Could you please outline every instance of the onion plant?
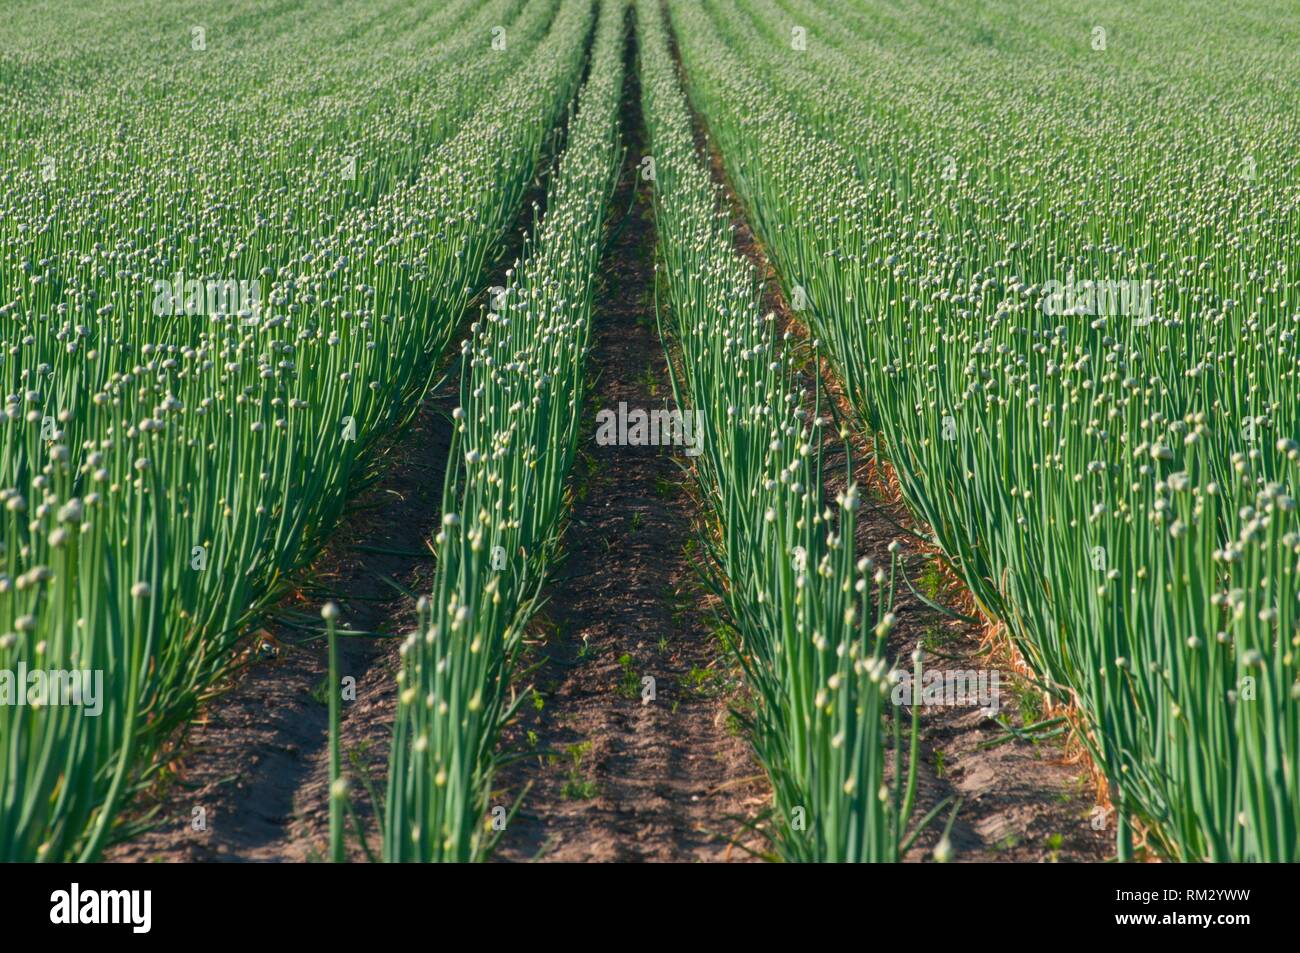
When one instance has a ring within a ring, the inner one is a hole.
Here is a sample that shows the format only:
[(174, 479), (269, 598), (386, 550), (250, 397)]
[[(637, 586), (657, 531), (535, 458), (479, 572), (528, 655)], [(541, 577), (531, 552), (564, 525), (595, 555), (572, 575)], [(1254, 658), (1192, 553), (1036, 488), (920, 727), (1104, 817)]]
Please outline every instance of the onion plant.
[[(1295, 512), (1300, 261), (1293, 238), (1300, 221), (1294, 143), (1300, 121), (1282, 105), (1294, 92), (1285, 40), (1168, 3), (1127, 9), (1110, 42), (1062, 2), (954, 16), (916, 5), (711, 0), (670, 4), (692, 93), (789, 293), (827, 349), (866, 432), (892, 465), (904, 495), (990, 617), (1001, 621), (1050, 694), (1082, 714), (1081, 738), (1106, 776), (1121, 860), (1132, 856), (1136, 826), (1154, 851), (1180, 860), (1300, 860), (1300, 560), (1300, 526)], [(1139, 289), (1128, 304), (1114, 292), (1117, 281)], [(805, 29), (803, 48), (790, 40), (794, 23)], [(1276, 10), (1294, 33), (1295, 14)]]
[(567, 504), (566, 483), (578, 442), (597, 267), (604, 247), (606, 217), (620, 162), (618, 119), (623, 81), (626, 4), (617, 1), (601, 3), (586, 81), (568, 130), (567, 144), (549, 188), (546, 212), (521, 262), (507, 272), (508, 282), (462, 344), (460, 389), (451, 459), (443, 491), (441, 524), (433, 540), (438, 562), (432, 592), (419, 602), (418, 628), (403, 641), (398, 705), (385, 804), (383, 857), (394, 862), (466, 862), (486, 859), (517, 806), (489, 803), (499, 731), (526, 696), (507, 692), (525, 626), (539, 603), (539, 592), (560, 542)]
[[(875, 568), (870, 558), (855, 559), (855, 514), (861, 499), (849, 472), (833, 506), (825, 498), (824, 444), (839, 437), (819, 408), (820, 394), (809, 395), (797, 381), (796, 368), (805, 357), (788, 332), (778, 333), (773, 314), (761, 315), (753, 270), (736, 249), (707, 168), (696, 153), (686, 101), (678, 84), (660, 4), (646, 0), (637, 5), (644, 115), (655, 164), (655, 197), (660, 259), (657, 283), (671, 312), (680, 373), (674, 373), (674, 396), (680, 408), (690, 402), (704, 414), (704, 450), (694, 471), (717, 526), (701, 537), (712, 567), (711, 578), (739, 632), (736, 654), (754, 696), (753, 742), (775, 793), (770, 826), (777, 855), (791, 861), (894, 861), (905, 848), (914, 799), (917, 726), (912, 720), (912, 758), (901, 762), (901, 718), (887, 715), (893, 679), (886, 653), (895, 566)], [(886, 729), (891, 723), (897, 758), (892, 778), (886, 773)]]
[[(251, 3), (206, 7), (204, 36), (124, 2), (111, 48), (72, 15), (35, 37), (6, 22), (0, 73), (0, 130), (17, 147), (6, 153), (0, 234), (0, 667), (103, 669), (107, 698), (99, 718), (54, 705), (0, 708), (0, 859), (94, 859), (113, 836), (114, 813), (136, 786), (157, 776), (156, 747), (186, 718), (229, 661), (234, 638), (312, 556), (359, 478), (371, 443), (400, 420), (426, 389), (500, 239), (516, 217), (545, 145), (578, 82), (592, 13), (585, 2), (500, 0), (484, 5), (458, 3), (432, 14), (417, 5), (343, 4), (327, 18), (304, 8), (266, 12)], [(197, 282), (232, 277), (261, 282), (257, 301), (178, 310), (157, 288), (177, 274)], [(44, 82), (58, 85), (61, 95), (29, 95)], [(494, 45), (493, 26), (506, 23), (508, 43)]]

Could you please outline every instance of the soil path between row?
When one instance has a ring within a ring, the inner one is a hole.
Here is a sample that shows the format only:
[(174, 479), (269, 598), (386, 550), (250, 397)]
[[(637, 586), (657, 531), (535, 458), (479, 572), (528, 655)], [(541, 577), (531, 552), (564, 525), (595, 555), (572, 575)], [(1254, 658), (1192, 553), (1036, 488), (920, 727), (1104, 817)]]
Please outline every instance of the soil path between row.
[(729, 708), (743, 701), (743, 689), (717, 634), (716, 608), (700, 582), (692, 541), (700, 520), (683, 447), (598, 445), (596, 413), (672, 408), (665, 353), (657, 331), (653, 286), (656, 237), (651, 184), (637, 173), (644, 150), (639, 88), (630, 56), (622, 126), (628, 154), (615, 202), (614, 238), (605, 258), (595, 313), (587, 407), (584, 412), (572, 514), (565, 541), (566, 556), (529, 654), (539, 667), (530, 677), (538, 695), (506, 734), (505, 747), (523, 755), (500, 772), (497, 783), (507, 804), (524, 792), (523, 807), (505, 832), (496, 857), (506, 861), (713, 861), (750, 859), (732, 840), (745, 840), (741, 819), (753, 817), (768, 800), (766, 783)]

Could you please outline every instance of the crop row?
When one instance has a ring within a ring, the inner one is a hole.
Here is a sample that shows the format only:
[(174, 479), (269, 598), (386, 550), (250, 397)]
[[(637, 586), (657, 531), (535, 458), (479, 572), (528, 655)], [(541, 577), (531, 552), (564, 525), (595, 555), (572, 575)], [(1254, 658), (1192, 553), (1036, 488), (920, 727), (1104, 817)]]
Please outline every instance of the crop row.
[(399, 700), (385, 803), (384, 858), (391, 861), (472, 861), (489, 855), (512, 808), (492, 819), (489, 802), (500, 728), (528, 694), (510, 694), (509, 686), (525, 628), (534, 611), (564, 529), (567, 479), (579, 439), (597, 270), (605, 245), (607, 214), (622, 155), (618, 135), (628, 8), (619, 0), (600, 3), (587, 80), (568, 130), (567, 144), (549, 188), (546, 212), (521, 264), (507, 272), (508, 282), (462, 344), (460, 404), (453, 415), (455, 430), (435, 547), (438, 566), (431, 594), (420, 601), (418, 628), (403, 641)]
[[(800, 381), (800, 369), (811, 357), (770, 313), (762, 315), (753, 269), (737, 250), (715, 186), (694, 144), (689, 111), (677, 79), (660, 4), (647, 0), (637, 4), (644, 114), (655, 163), (656, 217), (660, 248), (658, 279), (671, 315), (680, 373), (673, 376), (678, 406), (693, 403), (704, 414), (704, 448), (695, 472), (717, 526), (701, 537), (715, 571), (711, 578), (740, 634), (734, 647), (755, 701), (751, 727), (756, 751), (773, 787), (774, 802), (768, 827), (775, 854), (790, 861), (894, 861), (906, 848), (916, 786), (916, 725), (913, 720), (911, 757), (902, 765), (902, 716), (889, 710), (894, 673), (885, 655), (894, 617), (890, 611), (896, 566), (876, 567), (869, 557), (855, 558), (855, 519), (862, 501), (848, 465), (831, 506), (825, 448), (840, 437), (818, 390)], [(890, 726), (896, 759), (892, 776), (885, 772)]]
[[(948, 33), (907, 28), (902, 13), (858, 5), (712, 0), (704, 4), (670, 3), (691, 91), (793, 301), (826, 347), (866, 432), (892, 464), (904, 495), (990, 616), (1002, 621), (1050, 694), (1082, 712), (1084, 741), (1109, 782), (1121, 859), (1132, 855), (1133, 820), (1141, 821), (1151, 848), (1183, 860), (1295, 860), (1300, 857), (1300, 671), (1300, 530), (1295, 511), (1300, 263), (1293, 239), (1299, 220), (1294, 116), (1281, 107), (1285, 49), (1267, 42), (1240, 60), (1222, 53), (1254, 42), (1245, 25), (1189, 43), (1187, 11), (1149, 15), (1152, 28), (1099, 35), (1054, 3), (1028, 23), (1007, 5), (1006, 18)], [(1178, 29), (1185, 85), (1165, 86)], [(1015, 56), (995, 56), (1004, 29), (1016, 37)], [(918, 56), (899, 54), (904, 41), (918, 44)]]
[[(110, 837), (114, 811), (150, 770), (136, 771), (229, 661), (229, 648), (251, 612), (275, 598), (338, 516), (367, 449), (424, 392), (492, 253), (516, 215), (549, 135), (577, 86), (591, 20), (589, 3), (488, 4), (483, 14), (509, 24), (508, 43), (496, 47), (486, 21), (470, 14), (445, 41), (442, 15), (300, 20), (304, 13), (263, 14), (247, 5), (210, 33), (205, 48), (148, 58), (176, 40), (165, 24), (137, 20), (110, 54), (94, 44), (87, 60), (131, 80), (121, 104), (38, 52), (0, 64), (18, 85), (55, 78), (67, 86), (46, 117), (20, 96), (6, 113), (9, 134), (46, 136), (53, 165), (20, 149), (0, 219), (0, 379), (6, 393), (0, 428), (0, 669), (106, 672), (102, 714), (90, 718), (65, 705), (0, 706), (0, 859), (95, 858)], [(416, 37), (365, 67), (348, 33), (382, 38), (407, 25)], [(233, 305), (189, 284), (224, 279), (262, 282), (261, 294)], [(374, 90), (384, 88), (360, 125), (349, 112)], [(421, 65), (432, 41), (438, 80)], [(64, 103), (78, 103), (60, 140)]]

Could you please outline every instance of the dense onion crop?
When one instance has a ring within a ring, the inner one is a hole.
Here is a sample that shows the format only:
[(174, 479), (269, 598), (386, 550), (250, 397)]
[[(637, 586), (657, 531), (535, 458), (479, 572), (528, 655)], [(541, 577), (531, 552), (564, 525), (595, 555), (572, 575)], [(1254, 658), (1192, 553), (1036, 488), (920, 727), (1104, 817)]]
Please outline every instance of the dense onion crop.
[(717, 570), (714, 580), (742, 637), (736, 653), (755, 697), (754, 746), (773, 786), (772, 840), (779, 856), (792, 861), (897, 861), (914, 803), (915, 756), (901, 769), (900, 719), (891, 717), (897, 762), (891, 781), (886, 779), (886, 715), (893, 678), (885, 656), (895, 569), (876, 568), (869, 557), (855, 560), (854, 526), (860, 491), (850, 481), (829, 507), (824, 496), (823, 448), (832, 425), (796, 378), (799, 356), (791, 332), (779, 333), (772, 314), (760, 314), (752, 269), (736, 250), (709, 174), (695, 150), (686, 102), (676, 78), (660, 5), (647, 0), (637, 5), (644, 112), (655, 165), (656, 215), (662, 262), (657, 274), (674, 321), (681, 371), (673, 386), (679, 407), (691, 402), (704, 413), (704, 448), (695, 473), (719, 526), (702, 540)]
[[(990, 616), (1001, 620), (1050, 693), (1083, 713), (1082, 739), (1107, 777), (1121, 858), (1130, 856), (1136, 819), (1152, 848), (1181, 860), (1300, 860), (1300, 522), (1296, 517), (1300, 287), (1297, 125), (1287, 46), (1240, 19), (1213, 31), (1179, 11), (1142, 4), (1140, 28), (1112, 30), (1110, 44), (1062, 3), (1019, 13), (1008, 3), (982, 16), (832, 3), (713, 0), (670, 5), (692, 94), (790, 294), (828, 350), (866, 430), (893, 465), (903, 492)], [(1138, 286), (1128, 305), (1112, 291), (1118, 281)]]
[[(7, 10), (0, 29), (0, 603), (0, 860), (93, 860), (132, 829), (118, 817), (133, 795), (165, 775), (165, 746), (229, 670), (239, 638), (299, 581), (358, 488), (375, 477), (376, 444), (410, 416), (449, 363), (461, 374), (431, 590), (403, 647), (383, 828), (385, 860), (484, 860), (496, 844), (491, 789), (500, 731), (522, 699), (510, 681), (566, 527), (566, 486), (580, 434), (594, 297), (618, 167), (628, 23), (635, 20), (659, 242), (655, 287), (676, 402), (703, 416), (703, 454), (695, 459), (707, 577), (739, 633), (733, 647), (753, 698), (752, 741), (775, 794), (768, 820), (774, 854), (789, 860), (898, 860), (915, 837), (916, 711), (907, 761), (887, 646), (896, 568), (857, 558), (860, 494), (837, 452), (855, 427), (895, 474), (904, 499), (990, 620), (1005, 632), (1103, 774), (1122, 861), (1141, 850), (1180, 861), (1300, 861), (1300, 249), (1300, 133), (1295, 66), (1300, 14), (1281, 0), (1199, 18), (1196, 4), (1142, 0), (1085, 16), (1065, 0), (961, 4), (946, 0), (638, 0), (631, 19), (628, 0), (325, 0), (324, 5), (107, 0), (92, 9), (59, 0)], [(736, 248), (692, 123), (692, 105), (809, 336), (763, 315), (754, 274)], [(455, 355), (453, 346), (563, 128), (566, 141), (523, 253)], [(332, 856), (342, 858), (337, 696), (331, 693)], [(825, 357), (853, 412), (837, 433), (815, 377)], [(64, 673), (34, 697), (15, 674)], [(338, 680), (333, 606), (326, 607), (331, 684)], [(99, 697), (67, 705), (72, 678)]]
[[(0, 127), (20, 147), (6, 163), (0, 230), (0, 668), (103, 670), (103, 714), (92, 718), (69, 706), (0, 707), (0, 859), (95, 858), (111, 835), (113, 813), (142, 775), (137, 770), (230, 659), (228, 650), (250, 613), (276, 596), (337, 517), (366, 448), (425, 390), (497, 243), (518, 210), (548, 134), (576, 88), (592, 13), (589, 4), (534, 1), (451, 6), (439, 13), (396, 7), (388, 17), (362, 4), (313, 21), (307, 10), (265, 14), (252, 4), (207, 9), (204, 46), (133, 4), (124, 4), (111, 49), (94, 42), (93, 26), (70, 29), (48, 51), (24, 39), (20, 22), (0, 64)], [(156, 285), (175, 276), (261, 282), (261, 295), (234, 305), (196, 293), (174, 309)], [(492, 23), (508, 24), (510, 44), (493, 47)], [(44, 82), (58, 85), (61, 96), (31, 96)], [(360, 53), (372, 42), (386, 49), (373, 59)]]

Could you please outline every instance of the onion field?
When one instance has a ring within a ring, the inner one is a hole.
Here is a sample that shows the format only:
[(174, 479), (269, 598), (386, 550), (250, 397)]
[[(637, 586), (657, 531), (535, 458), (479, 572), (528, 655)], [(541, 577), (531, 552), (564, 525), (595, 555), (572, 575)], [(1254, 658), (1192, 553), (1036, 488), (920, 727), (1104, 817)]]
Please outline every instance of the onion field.
[(1061, 0), (323, 0), (9, 5), (0, 30), (0, 861), (28, 863), (107, 862), (1300, 862), (1300, 9), (1279, 0), (1078, 5)]

